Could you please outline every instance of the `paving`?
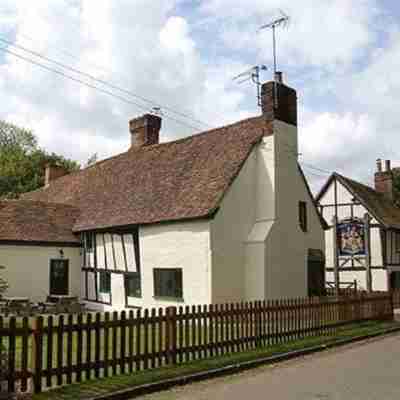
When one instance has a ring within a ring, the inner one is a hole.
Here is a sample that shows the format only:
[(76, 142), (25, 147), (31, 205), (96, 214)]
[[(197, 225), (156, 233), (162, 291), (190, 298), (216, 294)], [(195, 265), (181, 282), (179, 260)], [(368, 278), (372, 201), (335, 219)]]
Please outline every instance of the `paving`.
[(400, 396), (400, 333), (383, 338), (368, 341), (278, 364), (261, 368), (229, 377), (210, 380), (143, 397), (142, 400), (170, 400), (174, 399), (207, 400), (217, 399), (242, 400), (272, 399), (287, 400), (342, 400), (346, 399), (357, 400), (398, 400)]

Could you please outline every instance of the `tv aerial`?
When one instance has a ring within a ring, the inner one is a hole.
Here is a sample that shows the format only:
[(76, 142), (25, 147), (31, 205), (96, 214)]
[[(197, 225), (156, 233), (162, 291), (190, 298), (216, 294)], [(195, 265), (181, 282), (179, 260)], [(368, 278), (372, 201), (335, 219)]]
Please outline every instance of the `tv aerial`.
[(273, 61), (274, 83), (275, 81), (274, 89), (274, 93), (275, 107), (277, 107), (277, 84), (276, 86), (277, 80), (277, 66), (276, 43), (276, 31), (275, 33), (277, 27), (281, 27), (286, 28), (289, 24), (290, 17), (281, 10), (279, 10), (281, 16), (274, 20), (260, 27), (259, 31), (267, 29), (272, 29), (273, 47)]
[(236, 81), (239, 85), (245, 82), (250, 81), (256, 85), (257, 91), (257, 100), (258, 106), (262, 107), (261, 106), (261, 91), (260, 72), (268, 69), (267, 66), (263, 65), (256, 65), (241, 73), (234, 77), (232, 80)]

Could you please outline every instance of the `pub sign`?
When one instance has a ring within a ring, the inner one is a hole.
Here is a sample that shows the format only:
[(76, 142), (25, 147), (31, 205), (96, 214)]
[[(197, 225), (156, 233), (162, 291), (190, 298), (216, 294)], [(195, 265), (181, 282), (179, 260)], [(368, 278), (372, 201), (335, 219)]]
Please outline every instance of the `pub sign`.
[(337, 239), (339, 256), (346, 256), (365, 255), (365, 236), (364, 225), (363, 221), (356, 219), (349, 219), (339, 222), (337, 228)]

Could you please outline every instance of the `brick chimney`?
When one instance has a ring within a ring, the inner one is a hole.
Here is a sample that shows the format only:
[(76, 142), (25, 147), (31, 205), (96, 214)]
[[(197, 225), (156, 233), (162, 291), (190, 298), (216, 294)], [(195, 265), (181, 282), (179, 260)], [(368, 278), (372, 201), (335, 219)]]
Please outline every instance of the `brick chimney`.
[(375, 172), (375, 189), (376, 191), (384, 194), (389, 200), (394, 200), (394, 181), (393, 183), (394, 177), (391, 167), (390, 159), (385, 161), (385, 171), (382, 170), (382, 162), (379, 158), (377, 161), (377, 172)]
[(292, 125), (297, 126), (297, 95), (295, 90), (285, 85), (282, 78), (282, 72), (276, 72), (275, 77), (275, 81), (271, 81), (263, 84), (261, 89), (262, 107), (262, 113), (269, 120), (277, 119)]
[(159, 143), (159, 134), (161, 127), (161, 119), (158, 115), (146, 114), (142, 116), (134, 119), (129, 122), (129, 128), (131, 136), (131, 149), (139, 148), (145, 146), (157, 144)]
[(52, 181), (68, 174), (70, 172), (63, 167), (55, 165), (48, 163), (45, 167), (45, 187), (48, 187)]

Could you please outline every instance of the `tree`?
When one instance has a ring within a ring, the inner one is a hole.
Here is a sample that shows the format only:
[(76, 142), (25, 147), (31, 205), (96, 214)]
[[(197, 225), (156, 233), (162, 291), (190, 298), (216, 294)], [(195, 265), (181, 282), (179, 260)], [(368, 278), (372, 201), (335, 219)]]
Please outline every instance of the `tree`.
[(0, 198), (16, 198), (22, 193), (34, 190), (44, 185), (44, 172), (46, 163), (50, 163), (64, 167), (70, 172), (80, 169), (79, 164), (54, 153), (48, 153), (39, 147), (37, 140), (32, 131), (17, 126), (0, 120)]

